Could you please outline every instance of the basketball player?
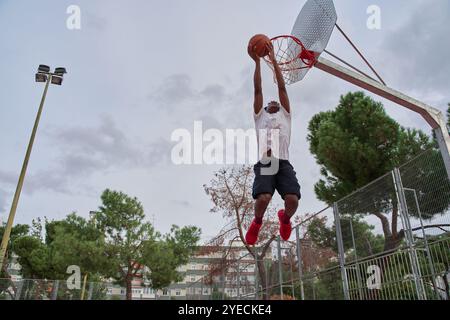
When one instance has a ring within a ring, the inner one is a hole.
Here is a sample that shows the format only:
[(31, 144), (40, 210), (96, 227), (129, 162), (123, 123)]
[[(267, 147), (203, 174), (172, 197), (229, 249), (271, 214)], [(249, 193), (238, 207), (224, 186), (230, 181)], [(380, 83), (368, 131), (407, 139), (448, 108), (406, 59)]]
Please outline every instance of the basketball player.
[[(248, 245), (254, 245), (257, 241), (265, 212), (276, 190), (284, 201), (285, 208), (278, 212), (281, 238), (286, 241), (290, 238), (292, 228), (290, 219), (296, 212), (301, 197), (299, 184), (293, 167), (289, 161), (289, 150), (291, 130), (291, 108), (283, 76), (275, 57), (272, 44), (267, 43), (268, 56), (273, 64), (277, 82), (280, 102), (274, 101), (269, 102), (263, 109), (263, 98), (261, 74), (261, 60), (254, 52), (254, 48), (248, 47), (248, 53), (255, 62), (254, 85), (254, 119), (258, 139), (259, 161), (254, 167), (255, 176), (252, 195), (255, 200), (255, 217), (246, 235), (246, 241)], [(278, 170), (270, 174), (262, 173), (260, 169), (274, 167), (275, 161), (278, 161)], [(277, 130), (279, 140), (276, 148), (270, 137), (272, 130)]]

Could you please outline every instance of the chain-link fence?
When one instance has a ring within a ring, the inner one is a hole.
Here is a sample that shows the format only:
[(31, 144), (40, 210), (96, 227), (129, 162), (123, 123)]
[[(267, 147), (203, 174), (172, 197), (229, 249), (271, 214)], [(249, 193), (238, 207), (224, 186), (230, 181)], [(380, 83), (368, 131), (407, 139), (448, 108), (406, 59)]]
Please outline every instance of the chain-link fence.
[(101, 300), (114, 299), (113, 295), (108, 294), (108, 283), (97, 283), (91, 282), (83, 284), (79, 286), (73, 286), (69, 281), (30, 279), (17, 280), (5, 279), (0, 279), (0, 300)]
[(428, 150), (410, 161), (335, 204), (335, 217), (340, 263), (344, 287), (344, 293), (347, 299), (449, 299), (450, 245), (450, 183), (441, 154), (436, 150)]

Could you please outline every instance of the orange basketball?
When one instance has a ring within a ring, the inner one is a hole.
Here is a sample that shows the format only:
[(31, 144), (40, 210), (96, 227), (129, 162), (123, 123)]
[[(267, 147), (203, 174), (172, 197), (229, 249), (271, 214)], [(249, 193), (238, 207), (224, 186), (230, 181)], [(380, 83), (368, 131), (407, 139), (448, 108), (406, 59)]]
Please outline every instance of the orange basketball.
[(261, 58), (269, 54), (265, 44), (270, 43), (270, 38), (265, 35), (261, 34), (257, 34), (251, 38), (249, 42), (249, 46), (250, 50), (254, 52), (257, 56)]

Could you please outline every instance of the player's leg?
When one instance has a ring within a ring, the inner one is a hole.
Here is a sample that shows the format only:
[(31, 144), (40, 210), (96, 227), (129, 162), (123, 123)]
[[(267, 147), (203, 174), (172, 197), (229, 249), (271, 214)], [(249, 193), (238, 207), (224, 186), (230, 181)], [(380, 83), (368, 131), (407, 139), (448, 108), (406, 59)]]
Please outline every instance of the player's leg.
[(270, 193), (263, 193), (258, 195), (256, 200), (255, 203), (255, 221), (259, 224), (261, 224), (266, 210), (272, 198), (272, 194)]
[(296, 213), (298, 206), (299, 202), (299, 198), (297, 194), (286, 194), (284, 198), (285, 207), (284, 212), (285, 219), (283, 219), (283, 223), (288, 223), (292, 216)]
[(285, 160), (280, 160), (280, 168), (278, 173), (276, 177), (276, 188), (279, 193), (282, 197), (285, 204), (285, 208), (279, 211), (278, 215), (280, 223), (280, 234), (283, 240), (288, 240), (290, 237), (292, 229), (290, 220), (297, 210), (299, 201), (301, 197), (300, 190), (300, 186), (297, 179), (295, 170), (289, 162)]
[(248, 245), (253, 245), (257, 242), (260, 229), (261, 229), (265, 212), (272, 198), (272, 193), (263, 193), (256, 196), (255, 207), (255, 217), (252, 222), (246, 234), (246, 241)]
[(261, 175), (261, 168), (265, 166), (259, 163), (254, 166), (255, 178), (253, 185), (253, 190), (252, 194), (255, 201), (255, 217), (252, 222), (249, 229), (246, 234), (246, 242), (250, 245), (254, 245), (257, 241), (259, 232), (262, 226), (263, 218), (266, 210), (271, 200), (275, 190), (275, 177), (272, 175)]

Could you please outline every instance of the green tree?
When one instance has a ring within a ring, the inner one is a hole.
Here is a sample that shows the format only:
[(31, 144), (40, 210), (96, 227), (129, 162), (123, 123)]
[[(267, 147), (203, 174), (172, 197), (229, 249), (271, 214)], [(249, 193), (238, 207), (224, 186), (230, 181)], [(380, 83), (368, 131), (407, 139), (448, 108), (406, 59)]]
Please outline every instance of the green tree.
[[(22, 224), (18, 224), (18, 225), (13, 226), (12, 230), (11, 228), (10, 240), (8, 244), (5, 259), (5, 261), (9, 261), (11, 259), (11, 255), (10, 254), (12, 250), (12, 244), (18, 239), (22, 237), (27, 235), (29, 233), (30, 227), (27, 225)], [(8, 263), (5, 263), (2, 270), (0, 270), (0, 279), (10, 278), (9, 277), (9, 275), (7, 271)], [(3, 237), (3, 234), (5, 230), (5, 224), (1, 226), (0, 227), (0, 238)]]
[[(28, 234), (30, 227), (27, 225), (21, 224), (13, 226), (11, 231), (10, 240), (7, 249), (5, 257), (5, 261), (10, 262), (11, 258), (11, 252), (13, 252), (13, 243), (18, 239)], [(7, 289), (11, 287), (15, 290), (15, 284), (11, 281), (10, 276), (8, 272), (8, 263), (5, 263), (0, 271), (0, 295), (5, 292), (11, 295), (11, 294)], [(5, 224), (0, 227), (0, 239), (2, 239), (5, 228)], [(12, 295), (11, 298), (15, 298)]]
[(98, 230), (92, 222), (85, 219), (72, 213), (63, 220), (59, 221), (45, 221), (45, 237), (43, 236), (40, 223), (34, 223), (34, 228), (26, 235), (18, 239), (14, 243), (14, 252), (19, 256), (18, 261), (22, 268), (22, 276), (28, 279), (65, 279), (67, 276), (67, 267), (71, 265), (78, 265), (83, 273), (88, 273), (92, 275), (96, 275), (102, 272), (107, 267), (105, 258), (103, 258), (104, 242), (103, 236)]
[(177, 271), (178, 267), (186, 264), (196, 248), (195, 246), (199, 239), (199, 230), (195, 227), (185, 227), (180, 229), (178, 226), (172, 226), (170, 233), (164, 236), (162, 241), (155, 241), (147, 243), (143, 251), (143, 257), (146, 265), (151, 271), (149, 275), (153, 289), (161, 289), (167, 287), (170, 283), (183, 280), (183, 274)]
[(421, 131), (402, 127), (387, 115), (381, 103), (376, 102), (362, 92), (355, 92), (342, 96), (338, 107), (333, 111), (323, 112), (314, 116), (310, 122), (308, 140), (310, 144), (310, 150), (321, 167), (321, 173), (323, 177), (315, 186), (315, 191), (320, 200), (330, 203), (336, 201), (381, 176), (395, 167), (411, 159), (420, 152), (430, 149), (433, 145), (428, 136)]
[[(101, 281), (101, 275), (109, 268), (103, 255), (104, 247), (104, 241), (103, 236), (94, 225), (92, 221), (88, 221), (72, 212), (65, 220), (55, 221), (46, 221), (42, 224), (41, 220), (33, 221), (33, 226), (28, 233), (17, 239), (13, 243), (13, 251), (18, 257), (18, 261), (22, 268), (21, 272), (24, 279), (35, 279), (26, 282), (26, 286), (22, 290), (23, 297), (28, 297), (32, 294), (36, 299), (43, 295), (49, 296), (53, 288), (52, 283), (45, 279), (62, 280), (68, 278), (67, 269), (69, 265), (79, 265), (82, 275), (88, 274), (89, 281)], [(58, 291), (58, 299), (65, 299), (72, 295), (79, 296), (80, 290), (66, 290), (61, 285)], [(45, 229), (45, 237), (43, 233), (43, 225)]]
[[(176, 226), (172, 228), (171, 232), (163, 237), (157, 232), (149, 222), (145, 222), (144, 208), (137, 198), (130, 197), (123, 193), (107, 189), (101, 194), (102, 204), (94, 218), (98, 228), (104, 234), (106, 242), (104, 255), (106, 255), (108, 265), (112, 268), (109, 275), (119, 283), (126, 286), (126, 296), (129, 301), (132, 297), (131, 284), (133, 279), (138, 273), (143, 274), (151, 280), (153, 289), (158, 289), (168, 286), (172, 281), (180, 280), (180, 275), (176, 269), (187, 262), (189, 256), (195, 248), (200, 236), (200, 230), (195, 227), (186, 227), (181, 229)], [(149, 268), (149, 271), (145, 271), (145, 267)]]
[[(419, 130), (404, 128), (387, 115), (381, 103), (376, 102), (362, 92), (355, 92), (341, 97), (339, 105), (334, 111), (323, 112), (314, 116), (310, 122), (308, 140), (310, 144), (310, 149), (321, 169), (322, 178), (315, 185), (315, 192), (318, 198), (330, 205), (342, 198), (385, 174), (394, 168), (412, 159), (421, 153), (432, 148), (435, 143), (426, 134)], [(345, 208), (345, 212), (349, 214), (372, 214), (380, 219), (383, 230), (385, 241), (384, 250), (390, 250), (398, 247), (404, 237), (404, 230), (398, 230), (398, 207), (394, 190), (380, 189), (369, 193), (362, 193), (352, 198), (352, 203)], [(422, 208), (429, 218), (436, 214), (445, 212), (450, 202), (450, 197), (441, 196), (437, 197), (435, 190), (422, 190), (417, 186), (418, 193), (423, 199), (428, 198), (439, 199), (428, 203), (428, 208)], [(421, 181), (422, 186), (432, 185), (432, 180), (442, 172), (442, 166), (436, 161), (430, 161), (431, 165), (425, 165), (411, 180)], [(432, 156), (436, 159), (440, 156), (436, 151)], [(385, 215), (391, 214), (390, 221)]]
[(50, 249), (44, 242), (41, 235), (42, 229), (39, 225), (39, 222), (33, 221), (33, 226), (28, 233), (17, 239), (13, 242), (14, 252), (18, 257), (18, 261), (21, 266), (21, 270), (22, 276), (26, 279), (40, 279), (53, 278), (52, 267), (50, 261)]
[[(341, 224), (343, 243), (344, 248), (351, 256), (360, 258), (374, 255), (383, 252), (383, 247), (384, 239), (379, 235), (372, 234), (375, 227), (361, 220), (361, 217), (357, 216), (350, 217), (346, 216), (341, 217)], [(337, 255), (338, 251), (336, 236), (336, 227), (334, 223), (331, 227), (327, 227), (325, 219), (315, 218), (308, 223), (307, 230), (309, 236), (315, 244), (323, 248), (332, 248)]]

